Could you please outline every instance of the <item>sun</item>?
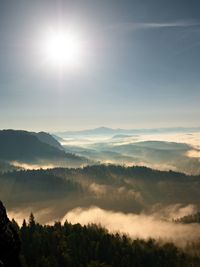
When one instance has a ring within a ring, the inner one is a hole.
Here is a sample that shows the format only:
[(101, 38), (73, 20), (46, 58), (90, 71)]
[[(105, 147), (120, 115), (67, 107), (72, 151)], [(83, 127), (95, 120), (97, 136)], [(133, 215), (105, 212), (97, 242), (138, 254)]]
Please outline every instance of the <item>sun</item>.
[(76, 66), (80, 64), (81, 62), (83, 49), (82, 44), (80, 40), (76, 34), (70, 31), (58, 30), (54, 31), (50, 31), (46, 36), (43, 42), (42, 47), (43, 52), (45, 57), (45, 60), (50, 64), (56, 66), (64, 67), (65, 66)]

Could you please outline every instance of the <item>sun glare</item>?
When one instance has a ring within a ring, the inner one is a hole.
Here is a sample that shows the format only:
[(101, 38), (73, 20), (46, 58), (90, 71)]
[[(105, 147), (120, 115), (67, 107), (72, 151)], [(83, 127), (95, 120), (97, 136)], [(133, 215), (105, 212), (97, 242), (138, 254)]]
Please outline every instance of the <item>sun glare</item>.
[(50, 32), (46, 37), (43, 44), (43, 53), (45, 54), (45, 58), (47, 62), (53, 65), (62, 67), (65, 66), (75, 66), (80, 64), (81, 63), (82, 53), (82, 47), (81, 42), (77, 36), (71, 32), (60, 31), (56, 31), (54, 32)]

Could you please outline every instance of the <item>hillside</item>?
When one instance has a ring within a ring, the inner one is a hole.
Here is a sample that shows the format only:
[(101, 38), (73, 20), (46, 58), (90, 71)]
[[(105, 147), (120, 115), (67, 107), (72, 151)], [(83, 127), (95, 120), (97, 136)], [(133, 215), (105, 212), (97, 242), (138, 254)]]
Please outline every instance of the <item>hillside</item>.
[(36, 133), (34, 132), (30, 132), (34, 135), (42, 142), (52, 146), (61, 150), (63, 150), (63, 148), (59, 142), (59, 141), (55, 139), (55, 137), (45, 132), (40, 132)]
[(65, 220), (62, 224), (58, 221), (49, 225), (42, 225), (36, 222), (33, 213), (30, 214), (28, 221), (24, 220), (20, 227), (15, 220), (10, 221), (3, 203), (0, 200), (0, 266), (5, 267), (68, 267), (126, 267), (140, 266), (149, 267), (163, 267), (167, 266), (180, 267), (185, 267), (190, 266), (197, 267), (200, 263), (200, 258), (199, 253), (194, 254), (195, 248), (192, 243), (189, 251), (185, 248), (178, 248), (175, 244), (167, 242), (160, 241), (153, 239), (133, 239), (124, 234), (113, 233), (104, 228), (99, 225), (93, 224), (88, 225), (72, 224)]
[[(44, 208), (48, 208), (48, 213), (40, 214), (40, 222), (44, 223), (50, 220), (61, 219), (69, 211), (78, 207), (85, 208), (95, 206), (107, 210), (111, 210), (115, 212), (131, 213), (138, 214), (145, 212), (149, 213), (163, 210), (161, 215), (168, 219), (179, 216), (178, 210), (188, 205), (196, 207), (200, 209), (199, 195), (200, 195), (200, 176), (191, 176), (171, 171), (158, 171), (143, 167), (126, 167), (110, 165), (96, 165), (82, 168), (57, 168), (46, 170), (39, 170), (17, 171), (0, 174), (0, 194), (2, 199), (9, 208), (9, 210), (13, 210), (26, 207), (28, 202), (31, 206), (33, 212), (38, 212)], [(25, 212), (30, 211), (30, 209), (26, 209)]]
[(7, 130), (2, 130), (0, 133), (0, 160), (5, 161), (10, 161), (33, 162), (38, 162), (44, 160), (49, 162), (56, 161), (56, 162), (63, 161), (85, 162), (84, 159), (69, 153), (65, 153), (62, 149), (61, 145), (52, 137), (45, 133), (38, 133), (38, 134), (25, 131)]
[(131, 267), (135, 266), (152, 267), (166, 267), (171, 266), (176, 267), (199, 266), (200, 262), (199, 257), (193, 257), (175, 246), (174, 244), (170, 243), (159, 244), (157, 241), (150, 239), (145, 241), (139, 239), (133, 240), (125, 235), (113, 234), (108, 232), (107, 230), (96, 225), (82, 226), (79, 224), (72, 225), (66, 221), (63, 226), (58, 222), (51, 226), (47, 225), (43, 226), (35, 222), (33, 215), (31, 215), (29, 219), (29, 223), (24, 222), (22, 227), (20, 229), (15, 223), (15, 227), (18, 229), (22, 242), (22, 248), (21, 257), (23, 260), (23, 267), (34, 267), (38, 266), (45, 267), (64, 267), (68, 266), (73, 267)]

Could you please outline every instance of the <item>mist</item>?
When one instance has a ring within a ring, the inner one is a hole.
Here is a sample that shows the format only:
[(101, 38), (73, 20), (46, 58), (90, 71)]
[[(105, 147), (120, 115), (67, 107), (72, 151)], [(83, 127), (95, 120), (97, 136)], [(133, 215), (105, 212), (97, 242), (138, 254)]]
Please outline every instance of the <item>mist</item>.
[[(99, 224), (107, 229), (111, 232), (118, 232), (122, 234), (127, 234), (134, 239), (139, 238), (146, 239), (153, 238), (159, 240), (168, 241), (172, 241), (177, 244), (181, 246), (185, 246), (189, 242), (198, 240), (200, 237), (200, 225), (196, 224), (185, 225), (176, 223), (174, 223), (171, 221), (162, 220), (158, 215), (158, 213), (147, 214), (143, 213), (139, 214), (116, 212), (102, 209), (98, 207), (92, 207), (85, 209), (79, 207), (72, 210), (67, 213), (62, 220), (63, 224), (66, 220), (74, 224), (79, 223), (82, 225), (93, 224), (91, 223)], [(186, 215), (188, 211), (192, 212), (195, 210), (189, 206), (184, 207)], [(184, 214), (183, 210), (181, 211), (176, 207), (177, 212), (182, 215)]]
[(119, 134), (116, 129), (114, 134), (92, 134), (76, 133), (62, 136), (62, 141), (61, 142), (66, 152), (75, 153), (80, 156), (82, 156), (94, 161), (106, 164), (122, 164), (126, 166), (134, 166), (132, 165), (145, 166), (160, 170), (170, 170), (182, 172), (189, 174), (200, 174), (199, 148), (200, 136), (200, 132), (188, 132), (172, 132), (163, 129), (162, 131), (156, 130), (152, 133), (148, 130), (134, 134), (129, 131), (128, 134)]

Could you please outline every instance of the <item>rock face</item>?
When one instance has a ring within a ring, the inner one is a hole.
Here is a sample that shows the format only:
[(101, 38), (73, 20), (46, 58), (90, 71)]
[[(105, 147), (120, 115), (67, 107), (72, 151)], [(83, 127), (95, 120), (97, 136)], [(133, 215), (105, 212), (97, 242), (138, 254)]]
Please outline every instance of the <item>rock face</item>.
[(13, 227), (7, 216), (5, 207), (3, 205), (1, 201), (0, 202), (0, 267), (21, 267), (20, 261), (19, 260), (20, 246), (20, 242), (19, 237), (16, 231)]

